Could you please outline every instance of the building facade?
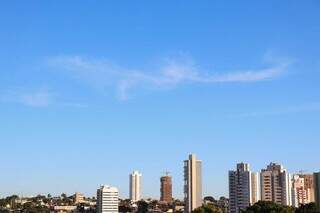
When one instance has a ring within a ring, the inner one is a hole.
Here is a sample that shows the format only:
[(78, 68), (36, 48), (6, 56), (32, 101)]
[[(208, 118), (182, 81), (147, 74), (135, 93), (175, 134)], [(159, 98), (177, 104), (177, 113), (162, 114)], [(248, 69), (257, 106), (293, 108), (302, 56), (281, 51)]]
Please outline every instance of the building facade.
[(299, 176), (300, 175), (293, 175), (292, 182), (292, 206), (297, 207), (298, 207), (302, 204), (310, 203), (307, 200), (307, 191), (305, 187), (305, 183), (304, 178)]
[(170, 203), (172, 202), (172, 177), (168, 175), (167, 175), (160, 177), (160, 201)]
[(270, 163), (267, 167), (266, 169), (262, 169), (260, 174), (261, 188), (261, 200), (266, 201), (270, 201), (283, 205), (291, 206), (292, 202), (291, 189), (291, 180), (290, 176), (287, 171), (282, 167), (284, 166), (274, 163)]
[(313, 174), (314, 188), (314, 194), (315, 202), (319, 208), (320, 206), (320, 172), (317, 172)]
[(132, 201), (135, 202), (139, 201), (141, 198), (141, 184), (142, 174), (137, 171), (134, 171), (133, 173), (129, 175), (129, 196)]
[(259, 200), (259, 184), (258, 177), (257, 173), (251, 173), (249, 164), (245, 163), (239, 163), (236, 170), (229, 171), (229, 213), (238, 213), (240, 212)]
[(313, 174), (299, 174), (300, 177), (304, 178), (304, 188), (306, 189), (307, 193), (307, 202), (315, 202), (314, 187), (314, 185)]
[(251, 204), (253, 204), (259, 201), (260, 199), (261, 201), (260, 190), (260, 174), (257, 172), (252, 172), (251, 175)]
[(83, 194), (82, 194), (78, 192), (77, 191), (74, 195), (74, 203), (76, 204), (83, 203), (84, 202), (84, 198)]
[(195, 154), (191, 154), (190, 156), (189, 154), (189, 159), (184, 161), (184, 191), (185, 209), (185, 213), (189, 213), (196, 208), (201, 206), (202, 204), (202, 163), (199, 159), (198, 161)]
[(115, 187), (108, 186), (106, 185), (102, 185), (97, 191), (97, 213), (117, 213), (119, 212), (118, 208), (119, 202), (119, 198), (118, 189)]

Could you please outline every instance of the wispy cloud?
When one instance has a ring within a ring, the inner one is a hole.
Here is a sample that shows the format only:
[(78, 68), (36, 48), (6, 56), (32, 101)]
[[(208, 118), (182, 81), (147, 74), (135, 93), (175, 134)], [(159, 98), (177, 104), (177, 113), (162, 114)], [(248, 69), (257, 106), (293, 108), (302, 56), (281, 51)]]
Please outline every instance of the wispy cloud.
[(73, 102), (66, 102), (58, 100), (57, 96), (58, 97), (56, 93), (51, 92), (47, 89), (42, 88), (33, 90), (20, 88), (16, 88), (0, 93), (0, 102), (3, 103), (12, 103), (19, 104), (30, 107), (42, 108), (51, 106), (62, 107), (84, 108), (89, 106), (86, 104), (79, 103)]
[(24, 91), (24, 92), (20, 89), (15, 89), (17, 90), (13, 90), (7, 91), (0, 96), (0, 98), (1, 102), (10, 103), (16, 103), (21, 104), (32, 107), (46, 107), (53, 103), (54, 101), (54, 95), (47, 90), (43, 89), (41, 89), (34, 91)]
[(137, 69), (128, 69), (114, 64), (106, 60), (98, 60), (90, 59), (78, 56), (65, 56), (63, 57), (54, 57), (49, 59), (48, 63), (56, 69), (69, 71), (72, 75), (74, 77), (94, 87), (102, 89), (109, 87), (115, 87), (119, 99), (124, 100), (128, 99), (128, 91), (134, 88), (155, 89), (170, 88), (187, 83), (205, 83), (209, 84), (218, 83), (226, 83), (239, 82), (237, 83), (254, 82), (268, 80), (278, 76), (286, 70), (289, 64), (288, 61), (277, 62), (259, 69), (243, 70), (227, 72), (207, 72), (200, 70), (196, 64), (191, 60), (169, 60), (164, 64), (155, 69), (155, 71), (151, 72), (147, 70)]
[(21, 95), (20, 100), (20, 102), (26, 105), (37, 107), (41, 107), (48, 106), (52, 101), (52, 99), (51, 94), (45, 91), (37, 91), (37, 92), (30, 94), (25, 94)]

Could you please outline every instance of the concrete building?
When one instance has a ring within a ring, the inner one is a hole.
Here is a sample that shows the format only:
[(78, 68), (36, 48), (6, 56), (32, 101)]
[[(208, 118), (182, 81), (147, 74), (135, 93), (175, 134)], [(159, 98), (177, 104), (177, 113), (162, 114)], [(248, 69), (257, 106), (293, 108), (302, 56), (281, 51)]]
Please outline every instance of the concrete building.
[(245, 163), (237, 163), (237, 169), (233, 171), (229, 171), (229, 213), (238, 213), (240, 212), (259, 200), (259, 182), (257, 173), (251, 173), (249, 164)]
[(117, 213), (119, 212), (118, 208), (119, 202), (119, 198), (118, 189), (115, 187), (108, 186), (106, 185), (102, 185), (97, 191), (97, 213)]
[(304, 178), (304, 187), (307, 191), (307, 202), (315, 202), (314, 187), (314, 185), (313, 174), (299, 174), (300, 177)]
[(74, 195), (74, 202), (75, 204), (82, 203), (84, 202), (84, 198), (83, 194), (82, 194), (78, 192), (77, 191)]
[(266, 169), (262, 169), (260, 174), (261, 186), (261, 200), (266, 201), (271, 201), (277, 203), (277, 204), (286, 205), (290, 206), (292, 204), (291, 187), (291, 180), (290, 176), (287, 171), (282, 167), (284, 166), (274, 163), (270, 163), (267, 167)]
[(135, 202), (139, 201), (141, 198), (141, 185), (142, 173), (141, 175), (138, 171), (134, 171), (129, 177), (129, 196), (132, 201)]
[(57, 213), (67, 213), (76, 212), (77, 210), (77, 206), (54, 206), (53, 209), (54, 210), (50, 212)]
[(196, 208), (201, 206), (202, 204), (202, 163), (199, 159), (198, 161), (195, 154), (189, 154), (189, 159), (184, 161), (184, 191), (185, 209), (185, 213), (189, 213)]
[(257, 172), (252, 172), (251, 175), (251, 204), (253, 204), (259, 201), (260, 199), (261, 201), (260, 188), (260, 174)]
[(299, 176), (300, 175), (293, 175), (292, 182), (292, 206), (297, 207), (298, 207), (302, 204), (310, 203), (307, 200), (307, 190), (305, 189), (305, 185), (304, 178)]
[(314, 194), (315, 202), (319, 208), (320, 206), (320, 172), (316, 172), (316, 174), (315, 172), (313, 176), (314, 186)]
[(167, 175), (161, 177), (160, 180), (160, 201), (167, 202), (167, 203), (171, 203), (172, 201), (172, 177), (167, 174)]
[(296, 207), (298, 207), (303, 204), (308, 204), (306, 203), (314, 202), (314, 192), (313, 175), (311, 174), (297, 174), (293, 176), (292, 181), (292, 205)]

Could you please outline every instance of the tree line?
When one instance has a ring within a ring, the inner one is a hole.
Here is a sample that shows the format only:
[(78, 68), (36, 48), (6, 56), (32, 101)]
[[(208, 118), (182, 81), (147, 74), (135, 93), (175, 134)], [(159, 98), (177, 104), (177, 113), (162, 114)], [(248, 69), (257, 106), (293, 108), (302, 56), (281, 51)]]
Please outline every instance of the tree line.
[[(315, 203), (311, 203), (303, 205), (302, 205), (298, 208), (293, 207), (289, 206), (280, 205), (273, 202), (265, 201), (260, 201), (244, 210), (241, 210), (241, 213), (320, 213), (320, 209)], [(214, 205), (210, 204), (206, 204), (194, 210), (192, 213), (227, 213), (227, 210), (224, 210)]]

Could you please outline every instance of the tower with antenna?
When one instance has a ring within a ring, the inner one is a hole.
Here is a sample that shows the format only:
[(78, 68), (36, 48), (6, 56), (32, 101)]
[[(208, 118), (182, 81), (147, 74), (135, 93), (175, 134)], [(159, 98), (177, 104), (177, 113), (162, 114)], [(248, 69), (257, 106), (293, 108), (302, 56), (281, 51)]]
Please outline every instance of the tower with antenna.
[(170, 173), (171, 172), (165, 171), (163, 176), (160, 179), (160, 201), (168, 203), (171, 203), (172, 201), (172, 176), (171, 178)]

